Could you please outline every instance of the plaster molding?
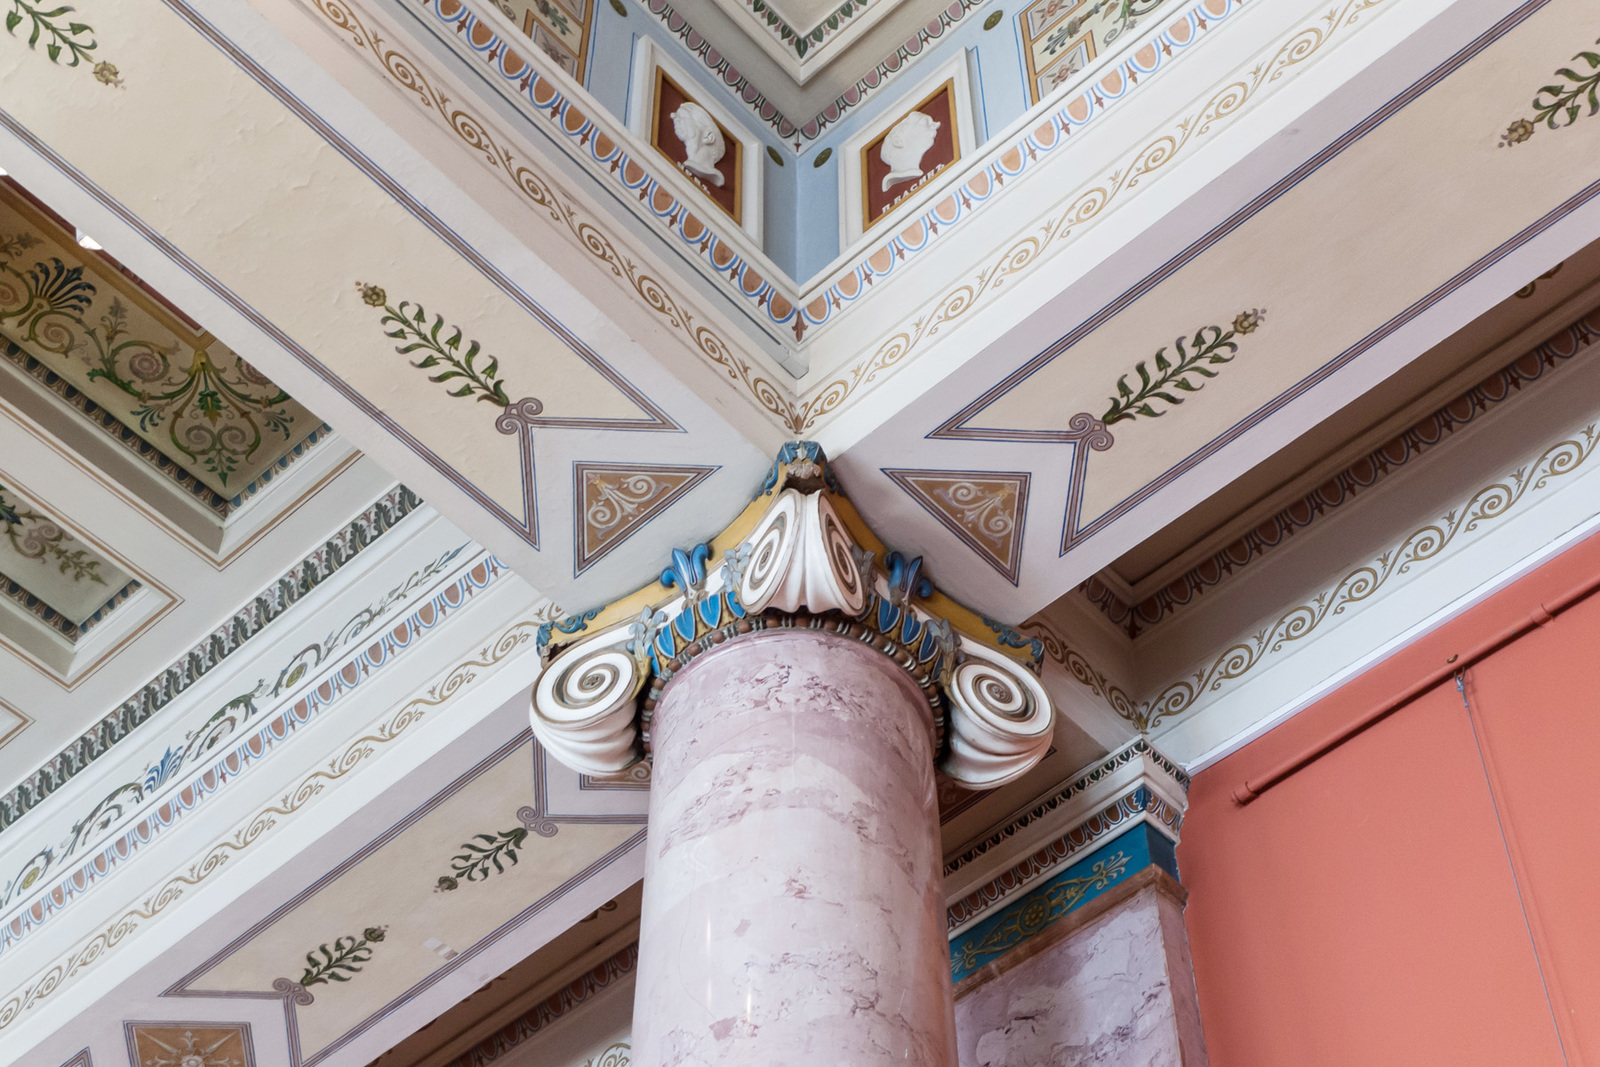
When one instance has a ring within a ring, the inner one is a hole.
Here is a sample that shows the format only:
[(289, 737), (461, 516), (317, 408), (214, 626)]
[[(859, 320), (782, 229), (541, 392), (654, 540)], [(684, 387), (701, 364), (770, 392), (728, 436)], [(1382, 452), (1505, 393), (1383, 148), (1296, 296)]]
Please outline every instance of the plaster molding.
[(1068, 861), (1142, 823), (1151, 823), (1176, 845), (1187, 805), (1188, 775), (1141, 736), (1063, 782), (999, 822), (993, 830), (961, 847), (944, 862), (948, 929), (954, 934), (971, 926)]
[(134, 905), (123, 909), (0, 997), (0, 1033), (14, 1026), (79, 979), (88, 970), (103, 963), (140, 930), (216, 875), (225, 865), (257, 847), (263, 839), (295, 823), (321, 794), (365, 769), (393, 745), (436, 717), (436, 712), (484, 684), (497, 667), (520, 654), (536, 637), (542, 624), (532, 617), (511, 623), (470, 654), (438, 674), (422, 695), (408, 700), (343, 744), (316, 769), (295, 779), (279, 800), (256, 809), (174, 874), (155, 883)]
[(1292, 534), (1322, 520), (1453, 435), (1457, 431), (1520, 394), (1522, 388), (1558, 370), (1586, 350), (1600, 337), (1600, 311), (1590, 311), (1356, 460), (1331, 478), (1322, 480), (1316, 488), (1262, 522), (1253, 523), (1247, 533), (1173, 579), (1164, 579), (1155, 593), (1131, 606), (1105, 583), (1092, 577), (1079, 591), (1132, 639), (1144, 635), (1188, 606), (1209, 589), (1219, 586), (1285, 543)]
[(263, 629), (423, 503), (404, 486), (397, 486), (362, 512), (188, 652), (51, 761), (28, 775), (0, 799), (0, 832), (6, 831), (30, 810), (126, 738), (137, 727), (258, 634)]
[[(225, 791), (263, 760), (282, 751), (285, 742), (420, 645), (433, 630), (507, 573), (492, 556), (480, 556), (453, 570), (442, 586), (408, 615), (355, 652), (323, 665), (321, 646), (309, 646), (282, 668), (275, 686), (266, 691), (264, 681), (249, 693), (227, 702), (134, 781), (116, 787), (74, 822), (70, 836), (58, 844), (47, 843), (28, 859), (5, 886), (4, 911), (0, 913), (0, 958), (11, 952), (98, 887), (203, 806), (214, 806)], [(351, 639), (362, 636), (365, 620), (358, 616)]]

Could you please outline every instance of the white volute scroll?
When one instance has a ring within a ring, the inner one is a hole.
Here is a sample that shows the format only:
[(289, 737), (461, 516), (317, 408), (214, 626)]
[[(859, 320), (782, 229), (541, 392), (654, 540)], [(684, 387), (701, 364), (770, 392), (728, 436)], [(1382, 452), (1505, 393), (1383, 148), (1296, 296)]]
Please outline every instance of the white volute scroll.
[(747, 540), (748, 555), (738, 587), (739, 600), (753, 613), (772, 608), (788, 612), (836, 610), (853, 617), (865, 610), (867, 581), (860, 571), (855, 552), (856, 545), (822, 492), (805, 494), (785, 488)]
[(635, 714), (638, 695), (648, 679), (648, 666), (633, 652), (628, 628), (614, 628), (569, 648), (549, 665), (538, 678), (532, 703), (531, 726), (544, 747), (565, 765), (584, 773), (603, 775), (619, 772), (637, 761)]
[(972, 789), (991, 789), (1019, 778), (1047, 754), (1053, 735), (1053, 710), (1049, 698), (1033, 675), (1010, 658), (987, 650), (975, 642), (962, 641), (962, 661), (954, 670), (946, 692), (950, 705), (948, 728), (949, 746), (940, 768), (955, 781)]

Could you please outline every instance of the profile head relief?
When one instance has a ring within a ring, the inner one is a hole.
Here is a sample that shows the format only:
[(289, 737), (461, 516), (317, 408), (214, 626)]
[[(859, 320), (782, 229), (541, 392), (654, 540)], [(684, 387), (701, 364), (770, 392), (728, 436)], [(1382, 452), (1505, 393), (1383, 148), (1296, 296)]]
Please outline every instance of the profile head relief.
[(933, 145), (938, 131), (942, 124), (921, 111), (913, 111), (896, 123), (885, 137), (879, 148), (880, 159), (890, 170), (882, 180), (881, 190), (887, 192), (890, 186), (902, 181), (922, 177), (922, 158)]
[(675, 134), (684, 145), (685, 157), (681, 165), (693, 175), (719, 187), (724, 184), (724, 175), (716, 168), (726, 152), (725, 140), (717, 123), (703, 107), (693, 102), (683, 102), (673, 113), (671, 117)]

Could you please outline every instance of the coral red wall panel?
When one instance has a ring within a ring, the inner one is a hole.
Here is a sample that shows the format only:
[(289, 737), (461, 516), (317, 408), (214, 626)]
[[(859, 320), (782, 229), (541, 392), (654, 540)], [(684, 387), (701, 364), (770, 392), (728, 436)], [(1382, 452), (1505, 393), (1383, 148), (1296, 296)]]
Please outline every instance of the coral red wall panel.
[(1475, 666), (1467, 675), (1468, 688), (1532, 928), (1544, 965), (1544, 975), (1571, 1063), (1600, 1064), (1600, 912), (1596, 905), (1596, 886), (1600, 884), (1600, 770), (1600, 596), (1588, 600)]
[(1305, 712), (1195, 777), (1178, 860), (1190, 895), (1186, 914), (1205, 1034), (1213, 1067), (1494, 1065), (1600, 1065), (1600, 915), (1593, 888), (1600, 874), (1600, 803), (1592, 795), (1600, 751), (1600, 596), (1591, 597), (1469, 667), (1466, 677), (1471, 716), (1448, 680), (1241, 806), (1232, 797), (1238, 784), (1319, 743), (1504, 626), (1525, 621), (1569, 587), (1600, 573), (1600, 541), (1593, 537), (1393, 656)]

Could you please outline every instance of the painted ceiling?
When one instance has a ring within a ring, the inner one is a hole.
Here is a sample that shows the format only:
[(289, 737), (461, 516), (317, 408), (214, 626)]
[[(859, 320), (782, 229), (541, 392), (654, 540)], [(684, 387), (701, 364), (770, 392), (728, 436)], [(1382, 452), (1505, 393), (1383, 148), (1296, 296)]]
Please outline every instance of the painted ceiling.
[(76, 241), (74, 230), (10, 180), (0, 180), (0, 336), (7, 344), (6, 358), (19, 365), (30, 359), (47, 368), (221, 497), (237, 499), (322, 425), (306, 409), (248, 363), (106, 255), (87, 250)]
[[(645, 782), (584, 779), (543, 758), (520, 726), (540, 628), (653, 582), (670, 553), (707, 540), (750, 501), (786, 440), (819, 441), (865, 522), (1042, 667), (1061, 716), (1053, 754), (1036, 775), (992, 796), (945, 795), (946, 845), (959, 849), (1143, 733), (1190, 765), (1250, 738), (1454, 603), (1593, 526), (1600, 159), (1592, 17), (1582, 0), (1135, 3), (748, 5), (730, 0), (335, 0), (124, 6), (79, 0), (81, 22), (0, 39), (0, 165), (108, 247), (93, 256), (47, 211), (0, 187), (0, 267), (32, 325), (5, 337), (222, 496), (280, 470), (242, 514), (237, 552), (197, 545), (28, 397), (0, 392), (6, 498), (145, 582), (139, 615), (114, 612), (58, 663), (1, 635), (1, 917), (0, 1035), (54, 1052), (88, 1004), (95, 1047), (175, 1047), (189, 1013), (273, 1064), (358, 1066), (602, 907), (635, 881)], [(672, 119), (685, 101), (702, 104), (725, 150), (694, 161)], [(933, 138), (898, 180), (883, 148), (898, 127)], [(46, 716), (64, 689), (77, 694), (72, 722)], [(154, 128), (170, 166), (144, 166)]]

